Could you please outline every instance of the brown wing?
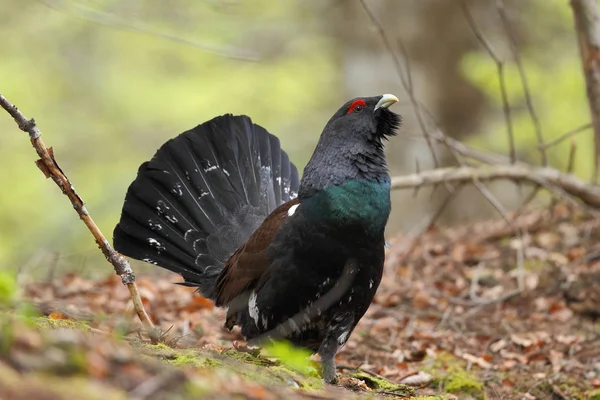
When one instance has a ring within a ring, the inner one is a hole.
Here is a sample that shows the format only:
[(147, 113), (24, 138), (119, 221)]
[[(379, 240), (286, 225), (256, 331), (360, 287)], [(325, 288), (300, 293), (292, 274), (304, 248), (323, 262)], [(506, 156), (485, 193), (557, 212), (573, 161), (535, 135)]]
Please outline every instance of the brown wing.
[(300, 202), (296, 199), (281, 205), (277, 208), (267, 217), (256, 231), (251, 236), (226, 262), (223, 270), (217, 279), (217, 286), (216, 305), (221, 306), (226, 305), (239, 295), (254, 285), (267, 270), (269, 263), (267, 256), (267, 250), (281, 224), (288, 216), (288, 210), (293, 206)]

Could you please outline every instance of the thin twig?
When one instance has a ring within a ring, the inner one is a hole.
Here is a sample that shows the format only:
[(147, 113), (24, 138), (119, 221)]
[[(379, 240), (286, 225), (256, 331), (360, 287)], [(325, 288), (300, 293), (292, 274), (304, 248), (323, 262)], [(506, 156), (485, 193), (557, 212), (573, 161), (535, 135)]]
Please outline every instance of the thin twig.
[(546, 149), (556, 145), (569, 138), (575, 135), (586, 131), (591, 128), (592, 128), (592, 124), (588, 123), (565, 133), (558, 137), (547, 142), (543, 145), (543, 148)]
[(476, 306), (457, 318), (458, 321), (463, 322), (469, 318), (476, 314), (484, 308), (490, 305), (501, 303), (521, 294), (521, 290), (516, 289), (505, 294), (501, 296), (491, 299), (481, 299), (481, 303)]
[(496, 7), (504, 26), (504, 28), (509, 39), (510, 45), (520, 77), (527, 108), (534, 126), (538, 142), (538, 146), (541, 156), (543, 166), (547, 166), (547, 155), (545, 151), (544, 140), (543, 134), (540, 121), (534, 107), (529, 87), (528, 81), (517, 46), (516, 40), (505, 10), (504, 0), (497, 0)]
[(575, 157), (577, 148), (574, 140), (571, 140), (570, 144), (570, 148), (566, 171), (570, 174), (573, 172), (574, 166)]
[(255, 62), (259, 61), (259, 57), (256, 52), (232, 47), (187, 40), (183, 38), (163, 32), (157, 31), (154, 29), (140, 24), (136, 24), (130, 20), (125, 21), (113, 15), (86, 7), (71, 1), (57, 0), (37, 0), (42, 4), (57, 11), (61, 12), (102, 25), (124, 30), (153, 36), (162, 39), (192, 47), (205, 52), (236, 60)]
[(21, 130), (29, 134), (32, 145), (40, 158), (36, 163), (42, 172), (53, 180), (70, 200), (76, 212), (92, 234), (97, 244), (108, 261), (112, 264), (117, 275), (121, 277), (123, 284), (127, 285), (137, 314), (153, 342), (157, 341), (156, 331), (145, 310), (141, 301), (135, 281), (135, 276), (128, 261), (120, 254), (113, 249), (89, 214), (82, 199), (77, 193), (71, 183), (56, 162), (51, 148), (47, 148), (41, 137), (41, 133), (36, 124), (34, 119), (28, 119), (12, 104), (6, 98), (0, 94), (0, 106), (6, 110), (13, 118)]
[[(474, 185), (503, 218), (512, 231), (518, 232), (518, 235), (522, 243), (524, 244), (524, 234), (523, 230), (516, 227), (513, 223), (507, 216), (508, 212), (501, 203), (491, 192), (479, 179), (475, 178), (474, 177), (473, 182)], [(519, 290), (523, 290), (524, 282), (524, 268), (519, 268)], [(522, 252), (517, 255), (524, 257), (524, 253)], [(523, 263), (517, 264), (522, 267)]]
[(496, 65), (500, 88), (504, 115), (506, 123), (509, 142), (509, 151), (511, 164), (514, 164), (516, 160), (516, 152), (511, 111), (506, 87), (504, 69), (504, 62), (496, 53), (492, 46), (479, 29), (465, 1), (463, 0), (462, 5), (463, 10), (468, 23), (477, 39), (482, 45), (493, 60)]
[(387, 51), (391, 56), (398, 75), (404, 88), (408, 94), (420, 128), (433, 158), (435, 167), (439, 167), (439, 161), (431, 140), (430, 135), (427, 129), (418, 103), (414, 95), (412, 84), (412, 79), (410, 83), (409, 83), (404, 75), (401, 63), (391, 44), (386, 32), (381, 23), (372, 11), (366, 4), (365, 0), (360, 0), (360, 1), (365, 12), (375, 27)]
[[(434, 131), (430, 133), (430, 137), (439, 142), (453, 149), (463, 156), (481, 162), (488, 164), (510, 164), (511, 160), (507, 157), (502, 155), (480, 151), (465, 144), (446, 135), (441, 131)], [(517, 162), (513, 164), (519, 165), (521, 163)]]

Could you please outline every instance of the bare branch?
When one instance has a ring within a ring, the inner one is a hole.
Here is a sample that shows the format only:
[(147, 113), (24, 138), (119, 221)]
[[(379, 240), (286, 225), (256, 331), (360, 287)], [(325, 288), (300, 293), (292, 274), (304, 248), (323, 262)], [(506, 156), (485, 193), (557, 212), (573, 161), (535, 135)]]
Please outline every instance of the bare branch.
[(597, 0), (571, 0), (580, 51), (587, 89), (587, 94), (595, 140), (595, 162), (593, 174), (595, 182), (598, 177), (598, 169), (600, 166), (600, 7)]
[(568, 195), (573, 197), (594, 208), (600, 208), (600, 188), (586, 183), (572, 175), (565, 174), (555, 169), (546, 167), (536, 168), (523, 165), (497, 165), (493, 166), (467, 167), (443, 168), (392, 178), (391, 189), (411, 189), (418, 186), (438, 185), (444, 182), (467, 183), (474, 180), (485, 181), (490, 181), (503, 179), (529, 183), (549, 188), (553, 187)]
[(503, 106), (503, 110), (506, 123), (509, 142), (509, 148), (510, 160), (513, 165), (516, 161), (516, 153), (513, 128), (511, 111), (506, 88), (504, 69), (504, 61), (497, 55), (492, 46), (479, 29), (465, 1), (463, 0), (462, 4), (464, 13), (469, 25), (477, 39), (481, 43), (495, 63), (496, 64)]
[[(444, 134), (442, 131), (434, 131), (429, 135), (435, 140), (444, 144), (458, 153), (463, 156), (487, 164), (508, 164), (512, 162), (508, 157), (498, 154), (480, 151), (469, 146)], [(520, 165), (522, 164), (516, 161), (515, 165)]]
[(573, 172), (575, 156), (576, 154), (576, 146), (574, 140), (571, 140), (570, 145), (570, 149), (566, 171), (570, 174)]
[(419, 104), (414, 95), (412, 83), (412, 79), (409, 77), (410, 81), (405, 77), (401, 63), (395, 51), (394, 50), (382, 24), (367, 5), (365, 0), (360, 0), (362, 6), (372, 23), (376, 28), (386, 49), (391, 56), (396, 70), (404, 88), (408, 94), (419, 125), (433, 158), (436, 169), (439, 165), (438, 158), (431, 141), (430, 135), (426, 127)]
[(248, 61), (255, 62), (259, 61), (259, 57), (257, 53), (252, 51), (220, 45), (199, 42), (188, 40), (163, 32), (157, 31), (149, 27), (129, 21), (126, 22), (113, 15), (90, 8), (72, 1), (58, 0), (37, 0), (48, 7), (61, 12), (102, 25), (116, 28), (128, 31), (144, 34), (192, 47), (202, 51), (220, 56), (242, 61)]
[(541, 127), (540, 121), (535, 110), (529, 88), (529, 85), (517, 46), (515, 37), (506, 13), (504, 4), (504, 0), (497, 0), (497, 9), (510, 42), (511, 48), (520, 77), (527, 107), (534, 126), (538, 142), (538, 146), (542, 159), (542, 165), (547, 167), (547, 155), (545, 151), (543, 133)]
[(135, 276), (128, 261), (120, 254), (113, 249), (89, 214), (81, 198), (55, 160), (52, 148), (47, 148), (41, 137), (41, 133), (33, 119), (28, 119), (12, 104), (6, 98), (0, 94), (0, 106), (6, 110), (13, 118), (21, 130), (29, 134), (32, 145), (41, 159), (35, 162), (42, 172), (53, 180), (70, 200), (76, 212), (92, 234), (98, 246), (108, 261), (112, 264), (117, 275), (121, 277), (123, 284), (127, 285), (137, 314), (154, 343), (157, 339), (156, 332), (154, 327), (143, 307), (135, 281)]
[(575, 135), (585, 131), (591, 128), (593, 124), (589, 123), (569, 131), (554, 139), (545, 143), (543, 146), (546, 149), (550, 147), (554, 146), (571, 137)]

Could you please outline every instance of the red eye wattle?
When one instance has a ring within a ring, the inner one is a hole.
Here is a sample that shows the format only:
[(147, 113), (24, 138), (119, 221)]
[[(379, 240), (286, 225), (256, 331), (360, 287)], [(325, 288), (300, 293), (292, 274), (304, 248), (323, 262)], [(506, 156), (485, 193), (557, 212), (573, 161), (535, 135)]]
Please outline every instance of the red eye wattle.
[(359, 100), (361, 99), (354, 101), (350, 106), (347, 113), (348, 114), (361, 111), (362, 109), (366, 107), (366, 104), (364, 100)]

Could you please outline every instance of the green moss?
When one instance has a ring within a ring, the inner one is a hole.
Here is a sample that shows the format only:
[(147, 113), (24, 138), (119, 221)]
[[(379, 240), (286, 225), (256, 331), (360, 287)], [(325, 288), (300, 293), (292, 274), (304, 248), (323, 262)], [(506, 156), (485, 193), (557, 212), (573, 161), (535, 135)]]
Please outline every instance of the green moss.
[(97, 383), (92, 382), (88, 378), (79, 376), (71, 377), (62, 377), (58, 378), (52, 374), (35, 373), (29, 374), (21, 374), (6, 366), (0, 362), (0, 387), (7, 393), (22, 393), (26, 392), (31, 398), (68, 400), (69, 399), (96, 400), (124, 400), (128, 398), (127, 394), (120, 390), (103, 385), (99, 391)]
[(190, 354), (180, 354), (182, 355), (177, 355), (173, 358), (169, 358), (168, 361), (173, 364), (178, 366), (185, 365), (197, 365), (197, 363), (198, 359), (194, 356)]
[(167, 345), (163, 343), (158, 343), (156, 344), (151, 344), (145, 345), (149, 348), (160, 350), (172, 350), (172, 348)]
[(590, 400), (600, 400), (600, 388), (599, 390), (595, 390), (591, 392), (587, 393), (587, 399)]
[(40, 317), (35, 319), (35, 323), (38, 328), (63, 329), (68, 329), (77, 330), (85, 332), (89, 331), (90, 327), (84, 322), (75, 320), (67, 319), (54, 319), (46, 317)]
[(544, 269), (546, 265), (543, 261), (534, 259), (527, 259), (523, 261), (523, 263), (524, 269), (528, 271), (538, 271)]
[(184, 386), (184, 390), (185, 398), (198, 399), (204, 398), (207, 395), (214, 391), (212, 387), (207, 381), (201, 380), (194, 380), (192, 381), (188, 381)]
[(414, 397), (410, 397), (410, 400), (442, 400), (445, 398), (438, 396), (418, 396)]
[(66, 366), (65, 366), (68, 372), (79, 372), (87, 370), (87, 364), (86, 355), (84, 351), (80, 349), (74, 348), (76, 349), (71, 349), (68, 353), (68, 362)]
[(577, 400), (584, 400), (587, 398), (583, 390), (578, 386), (576, 382), (564, 382), (557, 384), (563, 394), (570, 399)]
[(461, 369), (453, 368), (445, 379), (445, 390), (451, 393), (459, 393), (468, 394), (478, 399), (484, 399), (483, 384), (475, 376)]
[(223, 362), (218, 359), (209, 357), (204, 357), (206, 358), (196, 359), (195, 364), (195, 365), (200, 367), (214, 369), (221, 368), (224, 366)]
[(238, 351), (234, 349), (229, 349), (231, 350), (226, 350), (222, 353), (223, 355), (234, 359), (243, 362), (255, 365), (262, 366), (269, 366), (276, 365), (274, 362), (268, 359), (248, 353)]
[(14, 341), (15, 337), (15, 330), (10, 320), (6, 319), (2, 319), (0, 322), (0, 354), (7, 353), (10, 349)]
[(360, 371), (350, 375), (351, 377), (362, 380), (371, 389), (380, 391), (393, 392), (399, 395), (405, 396), (409, 396), (414, 394), (414, 389), (406, 385), (400, 384), (396, 384), (381, 378), (370, 375)]

